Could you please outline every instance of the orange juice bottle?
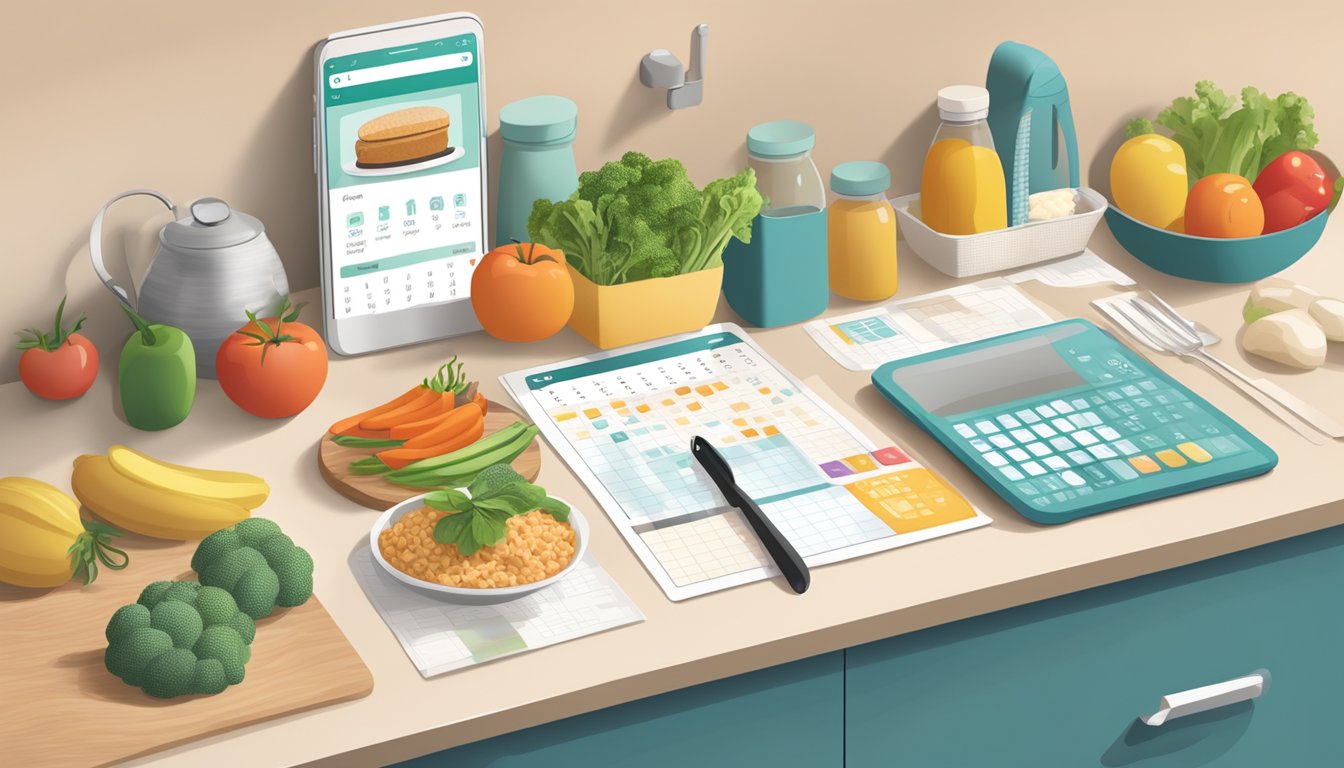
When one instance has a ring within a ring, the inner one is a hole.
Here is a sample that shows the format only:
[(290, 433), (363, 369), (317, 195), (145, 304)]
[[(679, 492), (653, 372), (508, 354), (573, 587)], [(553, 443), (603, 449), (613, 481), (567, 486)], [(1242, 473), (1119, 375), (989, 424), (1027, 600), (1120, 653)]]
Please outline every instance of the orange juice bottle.
[(828, 257), (830, 290), (848, 298), (863, 301), (875, 301), (891, 297), (897, 291), (897, 231), (894, 211), (885, 194), (890, 184), (890, 174), (886, 166), (878, 162), (861, 161), (843, 163), (832, 170), (831, 189), (838, 197), (828, 208)]
[(1005, 228), (1007, 224), (1006, 184), (1003, 169), (988, 125), (989, 95), (987, 90), (979, 86), (959, 85), (940, 89), (937, 100), (941, 122), (925, 160), (921, 179), (920, 210), (922, 221), (933, 230), (949, 235), (968, 235)]

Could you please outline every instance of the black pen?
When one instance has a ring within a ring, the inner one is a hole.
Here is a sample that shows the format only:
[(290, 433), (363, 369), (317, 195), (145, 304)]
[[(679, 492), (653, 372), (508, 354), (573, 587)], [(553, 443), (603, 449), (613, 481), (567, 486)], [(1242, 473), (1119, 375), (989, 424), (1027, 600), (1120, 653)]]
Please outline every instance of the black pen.
[(767, 551), (793, 590), (800, 594), (808, 589), (810, 582), (810, 572), (797, 551), (763, 513), (759, 507), (736, 483), (731, 468), (721, 454), (704, 437), (694, 436), (691, 442), (691, 452), (701, 466), (707, 472), (729, 504), (741, 511)]

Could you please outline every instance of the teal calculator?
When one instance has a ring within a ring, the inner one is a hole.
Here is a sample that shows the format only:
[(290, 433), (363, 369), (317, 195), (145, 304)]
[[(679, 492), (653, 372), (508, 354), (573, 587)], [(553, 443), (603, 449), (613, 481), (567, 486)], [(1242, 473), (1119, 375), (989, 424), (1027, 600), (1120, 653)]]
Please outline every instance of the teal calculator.
[(904, 414), (935, 437), (1020, 513), (1038, 523), (1056, 523), (1266, 473), (1278, 462), (1270, 448), (1216, 408), (1127, 349), (1117, 339), (1086, 320), (1073, 319), (887, 363), (871, 376), (875, 387)]

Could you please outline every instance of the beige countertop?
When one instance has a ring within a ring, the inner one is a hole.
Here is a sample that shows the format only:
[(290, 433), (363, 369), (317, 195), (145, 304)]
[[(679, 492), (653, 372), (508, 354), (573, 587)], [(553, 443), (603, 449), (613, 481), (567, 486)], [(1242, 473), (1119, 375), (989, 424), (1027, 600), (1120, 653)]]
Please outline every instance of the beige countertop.
[[(264, 421), (237, 411), (213, 382), (202, 380), (195, 410), (183, 425), (163, 433), (138, 433), (115, 416), (108, 360), (92, 392), (68, 405), (39, 402), (16, 383), (0, 387), (0, 411), (6, 421), (3, 474), (30, 475), (67, 489), (71, 459), (120, 441), (171, 461), (259, 473), (269, 480), (274, 493), (258, 514), (274, 518), (315, 556), (317, 593), (371, 670), (376, 690), (367, 698), (249, 727), (129, 762), (133, 766), (380, 765), (659, 693), (1172, 567), (1344, 522), (1344, 485), (1329, 472), (1344, 463), (1344, 444), (1312, 445), (1201, 367), (1168, 357), (1148, 357), (1239, 421), (1279, 452), (1281, 464), (1267, 476), (1053, 527), (1035, 526), (1014, 513), (936, 443), (888, 406), (863, 374), (843, 370), (796, 326), (750, 333), (773, 356), (865, 428), (883, 433), (943, 475), (995, 520), (991, 526), (814, 570), (810, 592), (796, 597), (778, 581), (757, 583), (678, 603), (670, 603), (570, 471), (545, 444), (540, 481), (551, 492), (583, 506), (593, 524), (591, 551), (648, 617), (643, 623), (424, 680), (361, 592), (345, 561), (379, 514), (346, 500), (324, 484), (316, 468), (316, 444), (330, 422), (402, 392), (453, 354), (461, 355), (489, 398), (510, 402), (496, 378), (503, 373), (592, 352), (592, 347), (570, 331), (535, 345), (510, 345), (476, 334), (360, 358), (333, 360), (325, 390), (313, 406), (292, 420)], [(1215, 350), (1244, 370), (1256, 370), (1233, 344), (1247, 287), (1190, 283), (1156, 274), (1122, 252), (1102, 225), (1092, 240), (1095, 251), (1227, 339)], [(1308, 374), (1261, 371), (1343, 421), (1344, 349), (1335, 348), (1326, 369)], [(1314, 252), (1285, 274), (1329, 294), (1344, 295), (1344, 225), (1334, 223)], [(901, 297), (952, 285), (902, 246)], [(1064, 313), (1096, 318), (1078, 291), (1038, 290)], [(850, 311), (856, 305), (836, 299), (830, 313)], [(736, 321), (725, 308), (718, 319)]]

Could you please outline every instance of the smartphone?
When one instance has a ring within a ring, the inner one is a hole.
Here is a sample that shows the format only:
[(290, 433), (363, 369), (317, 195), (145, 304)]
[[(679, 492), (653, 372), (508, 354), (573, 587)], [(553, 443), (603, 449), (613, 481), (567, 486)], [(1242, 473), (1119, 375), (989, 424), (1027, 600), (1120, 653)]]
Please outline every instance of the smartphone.
[(479, 329), (469, 298), (472, 271), (484, 254), (487, 234), (487, 194), (483, 27), (476, 15), (456, 13), (336, 33), (315, 48), (313, 152), (320, 211), (321, 275), (325, 337), (330, 348), (345, 356), (451, 336)]

